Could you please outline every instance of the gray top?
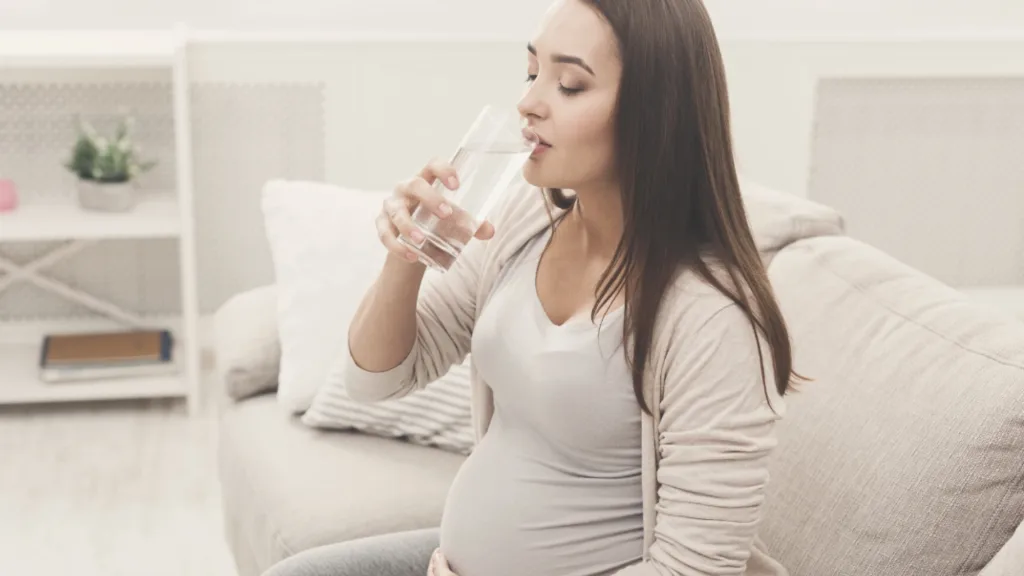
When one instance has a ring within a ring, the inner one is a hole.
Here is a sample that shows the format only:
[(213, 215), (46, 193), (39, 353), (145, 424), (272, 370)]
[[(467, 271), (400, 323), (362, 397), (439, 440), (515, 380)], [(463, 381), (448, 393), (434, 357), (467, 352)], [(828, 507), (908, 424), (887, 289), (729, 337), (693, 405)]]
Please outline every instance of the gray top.
[(641, 417), (622, 347), (622, 309), (607, 315), (599, 329), (586, 313), (558, 326), (551, 322), (535, 291), (537, 263), (549, 237), (547, 232), (534, 238), (508, 269), (478, 321), (471, 340), (474, 366), (493, 391), (495, 412), (488, 431), (457, 474), (448, 497), (441, 526), (441, 546), (459, 576), (573, 576), (611, 573), (641, 559), (643, 550), (643, 512), (641, 476)]

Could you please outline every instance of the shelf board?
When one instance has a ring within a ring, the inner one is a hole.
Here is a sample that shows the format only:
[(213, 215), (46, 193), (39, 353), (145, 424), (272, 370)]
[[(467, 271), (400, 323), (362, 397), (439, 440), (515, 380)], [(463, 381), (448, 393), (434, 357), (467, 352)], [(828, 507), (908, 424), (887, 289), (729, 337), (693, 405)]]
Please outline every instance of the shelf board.
[(162, 67), (172, 65), (177, 44), (174, 35), (165, 31), (103, 31), (48, 30), (44, 31), (0, 31), (0, 67), (26, 68), (133, 67)]
[[(185, 397), (189, 393), (183, 370), (177, 374), (148, 377), (135, 377), (76, 382), (51, 383), (40, 381), (38, 363), (42, 338), (46, 333), (79, 332), (117, 328), (116, 324), (102, 320), (85, 320), (81, 321), (59, 321), (24, 323), (18, 322), (4, 324), (3, 337), (0, 341), (0, 405), (155, 398)], [(154, 326), (164, 326), (176, 333), (174, 356), (180, 368), (182, 354), (185, 348), (178, 337), (174, 319), (167, 322), (154, 321)]]
[(4, 373), (0, 379), (0, 405), (85, 401), (113, 400), (143, 398), (182, 397), (186, 395), (185, 380), (179, 375), (148, 377), (138, 377), (81, 382), (49, 383), (41, 381), (38, 376), (39, 344), (0, 344), (0, 369)]
[(72, 203), (22, 205), (12, 212), (0, 213), (0, 242), (13, 241), (42, 241), (76, 239), (166, 238), (179, 236), (181, 231), (179, 205), (171, 194), (154, 199), (141, 201), (132, 211), (121, 213), (109, 213), (86, 211)]

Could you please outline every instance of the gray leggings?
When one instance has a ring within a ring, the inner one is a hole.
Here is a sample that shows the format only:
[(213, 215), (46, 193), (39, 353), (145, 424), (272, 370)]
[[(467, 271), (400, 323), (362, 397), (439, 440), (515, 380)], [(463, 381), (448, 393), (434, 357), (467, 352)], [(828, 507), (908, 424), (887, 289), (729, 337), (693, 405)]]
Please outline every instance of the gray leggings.
[(435, 528), (370, 537), (308, 550), (284, 560), (271, 567), (263, 576), (425, 576), (430, 562), (430, 557), (439, 544), (439, 531)]

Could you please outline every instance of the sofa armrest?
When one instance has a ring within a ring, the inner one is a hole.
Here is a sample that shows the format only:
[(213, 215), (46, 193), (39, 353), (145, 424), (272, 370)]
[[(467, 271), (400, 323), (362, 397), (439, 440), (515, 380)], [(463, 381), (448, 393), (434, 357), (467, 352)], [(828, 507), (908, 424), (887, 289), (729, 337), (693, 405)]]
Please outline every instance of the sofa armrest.
[(237, 400), (275, 390), (277, 386), (281, 355), (277, 319), (277, 288), (273, 285), (261, 287), (237, 294), (224, 303), (214, 314), (214, 332), (215, 358), (218, 378), (223, 382), (228, 397)]

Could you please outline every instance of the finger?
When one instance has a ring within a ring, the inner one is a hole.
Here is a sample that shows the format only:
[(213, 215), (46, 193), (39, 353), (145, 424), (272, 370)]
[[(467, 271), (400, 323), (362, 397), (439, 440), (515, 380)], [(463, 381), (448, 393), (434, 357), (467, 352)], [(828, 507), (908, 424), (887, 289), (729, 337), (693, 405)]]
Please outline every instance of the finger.
[(442, 552), (440, 550), (436, 553), (437, 557), (437, 561), (436, 565), (435, 576), (455, 576)]
[(399, 212), (410, 212), (414, 210), (418, 202), (417, 199), (409, 192), (404, 190), (393, 196), (389, 197), (383, 201), (382, 211), (391, 219)]
[(414, 208), (416, 203), (416, 198), (412, 191), (415, 183), (420, 180), (419, 176), (399, 183), (394, 189), (393, 195), (384, 201), (385, 209), (396, 203), (396, 199), (403, 204), (410, 210)]
[(409, 212), (404, 208), (399, 208), (390, 213), (390, 222), (398, 234), (418, 245), (425, 240), (423, 233), (420, 229), (414, 222)]
[(475, 235), (476, 238), (482, 240), (488, 240), (494, 237), (495, 231), (494, 225), (487, 221), (484, 221), (477, 231)]
[(385, 200), (384, 204), (383, 211), (392, 226), (397, 230), (397, 234), (400, 234), (410, 239), (418, 244), (423, 240), (422, 231), (413, 223), (406, 199), (397, 197), (392, 197)]
[(416, 254), (398, 240), (398, 231), (391, 222), (386, 214), (381, 214), (378, 218), (376, 222), (378, 237), (381, 242), (389, 252), (398, 256), (408, 261), (412, 262), (418, 259)]
[(440, 179), (448, 189), (453, 190), (457, 189), (459, 184), (457, 171), (450, 163), (436, 159), (427, 164), (420, 173), (420, 177), (429, 184), (432, 184)]
[(422, 205), (426, 209), (440, 218), (444, 219), (452, 215), (454, 210), (451, 204), (445, 196), (436, 190), (422, 178), (418, 178), (409, 183), (406, 193), (411, 200), (411, 204)]
[(431, 558), (428, 567), (427, 572), (427, 576), (435, 576), (435, 568), (438, 551), (436, 548), (435, 551), (431, 554)]

